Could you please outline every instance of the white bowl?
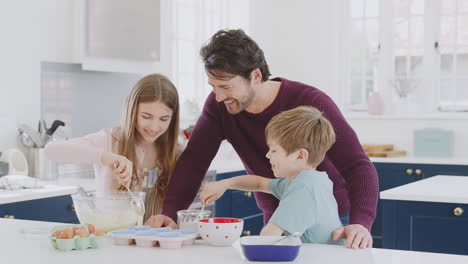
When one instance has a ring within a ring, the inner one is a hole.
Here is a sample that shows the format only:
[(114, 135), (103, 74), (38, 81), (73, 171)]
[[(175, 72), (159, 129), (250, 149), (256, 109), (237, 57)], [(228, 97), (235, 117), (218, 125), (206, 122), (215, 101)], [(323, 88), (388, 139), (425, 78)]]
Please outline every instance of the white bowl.
[(237, 240), (240, 236), (243, 230), (244, 221), (240, 219), (234, 218), (209, 218), (205, 219), (198, 220), (198, 226), (197, 226), (200, 236), (210, 244), (216, 246), (231, 246), (233, 242)]

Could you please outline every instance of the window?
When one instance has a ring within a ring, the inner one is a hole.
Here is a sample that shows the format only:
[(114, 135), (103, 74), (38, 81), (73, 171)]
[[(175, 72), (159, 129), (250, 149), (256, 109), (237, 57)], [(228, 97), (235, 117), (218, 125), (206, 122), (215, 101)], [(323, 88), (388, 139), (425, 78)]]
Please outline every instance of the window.
[(436, 48), (440, 57), (440, 63), (438, 69), (440, 73), (439, 91), (439, 109), (442, 111), (468, 111), (468, 1), (454, 0), (441, 0), (440, 18), (439, 23), (440, 27), (439, 36)]
[(206, 98), (211, 91), (199, 53), (201, 47), (214, 33), (221, 29), (232, 28), (241, 28), (248, 33), (249, 29), (249, 0), (205, 0), (201, 1), (185, 0), (172, 1), (174, 21), (173, 25), (174, 41), (172, 70), (173, 80), (179, 91), (180, 99), (182, 104), (188, 101), (195, 103), (201, 108)]
[[(468, 0), (349, 0), (345, 6), (345, 18), (343, 22), (342, 42), (350, 43), (350, 47), (341, 46), (345, 67), (342, 67), (343, 85), (346, 89), (344, 101), (346, 108), (350, 111), (365, 111), (368, 97), (373, 91), (379, 91), (385, 99), (386, 105), (395, 107), (391, 112), (412, 113), (443, 111), (468, 111)], [(401, 102), (406, 102), (407, 109), (402, 109)]]
[(377, 72), (377, 65), (379, 45), (379, 37), (378, 39), (379, 26), (378, 15), (379, 13), (377, 0), (362, 0), (358, 4), (351, 5), (351, 43), (350, 64), (351, 68), (350, 75), (351, 92), (350, 97), (350, 104), (362, 109), (362, 105), (366, 103), (367, 99), (371, 92), (375, 90), (375, 83)]

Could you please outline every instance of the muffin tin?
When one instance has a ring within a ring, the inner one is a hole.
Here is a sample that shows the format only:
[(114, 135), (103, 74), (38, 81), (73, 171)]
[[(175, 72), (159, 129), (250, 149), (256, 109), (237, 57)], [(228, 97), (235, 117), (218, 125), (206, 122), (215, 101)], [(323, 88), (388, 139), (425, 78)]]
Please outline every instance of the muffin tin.
[[(92, 248), (92, 249), (101, 247), (103, 243), (104, 236), (96, 236), (93, 234), (91, 234), (87, 237), (83, 237), (83, 238), (76, 236), (74, 238), (62, 239), (55, 238), (50, 236), (49, 239), (54, 249), (62, 251), (79, 250), (85, 249)], [(88, 230), (87, 226), (75, 225), (65, 225), (61, 226), (56, 226), (51, 230), (51, 234), (58, 230), (69, 228), (77, 227)]]
[(190, 229), (174, 230), (168, 227), (160, 228), (151, 228), (148, 226), (131, 226), (125, 229), (116, 230), (107, 234), (112, 239), (114, 244), (119, 245), (131, 245), (135, 244), (140, 247), (158, 247), (170, 249), (193, 245), (194, 241), (198, 235), (196, 231)]

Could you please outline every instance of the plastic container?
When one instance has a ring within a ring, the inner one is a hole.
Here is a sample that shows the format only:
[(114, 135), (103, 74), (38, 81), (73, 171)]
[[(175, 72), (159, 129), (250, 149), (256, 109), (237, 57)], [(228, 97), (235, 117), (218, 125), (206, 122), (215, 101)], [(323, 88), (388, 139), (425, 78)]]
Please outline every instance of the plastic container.
[[(74, 238), (64, 239), (60, 239), (50, 236), (49, 239), (54, 249), (62, 251), (81, 250), (90, 248), (92, 249), (102, 247), (104, 238), (104, 236), (95, 236), (94, 234), (90, 234), (89, 237), (85, 237), (83, 238), (76, 236)], [(51, 230), (51, 234), (58, 230), (65, 229), (73, 228), (74, 227), (78, 227), (89, 231), (87, 226), (75, 225), (65, 225), (63, 226), (59, 226), (55, 227)]]
[(179, 248), (192, 245), (198, 234), (195, 230), (173, 230), (170, 228), (151, 228), (138, 231), (133, 227), (125, 229), (108, 232), (108, 236), (112, 239), (114, 244), (119, 245), (130, 245), (135, 244), (140, 247), (154, 247), (158, 246), (162, 248), (170, 249)]
[(249, 236), (245, 237), (241, 237), (240, 244), (245, 257), (250, 261), (291, 261), (295, 260), (299, 253), (302, 243), (300, 239), (295, 237), (288, 238), (283, 241), (278, 245), (272, 245), (273, 242), (283, 237), (277, 236)]

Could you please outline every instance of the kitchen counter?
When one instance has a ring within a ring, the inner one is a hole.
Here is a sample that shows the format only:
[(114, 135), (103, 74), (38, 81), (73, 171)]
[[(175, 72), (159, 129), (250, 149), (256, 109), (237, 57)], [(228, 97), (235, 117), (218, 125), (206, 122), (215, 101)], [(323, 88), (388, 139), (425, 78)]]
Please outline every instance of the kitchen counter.
[(468, 204), (468, 177), (464, 176), (457, 176), (439, 175), (387, 190), (380, 193), (380, 198), (384, 200), (398, 200), (413, 201), (430, 202), (449, 203)]
[(0, 190), (0, 205), (3, 204), (13, 203), (32, 200), (59, 196), (68, 195), (72, 194), (76, 192), (76, 186), (63, 186), (49, 185), (44, 188), (36, 189), (11, 190)]
[(5, 204), (25, 201), (48, 198), (73, 194), (77, 192), (76, 189), (79, 184), (84, 187), (86, 191), (94, 191), (94, 178), (85, 177), (67, 177), (56, 180), (50, 181), (45, 181), (46, 185), (44, 188), (33, 189), (11, 190), (0, 190), (0, 204)]
[[(2, 259), (15, 263), (22, 263), (26, 264), (35, 263), (59, 264), (68, 263), (110, 263), (114, 264), (143, 263), (152, 262), (181, 264), (192, 263), (202, 263), (206, 264), (223, 262), (223, 264), (247, 262), (242, 260), (242, 256), (239, 249), (235, 247), (214, 247), (207, 245), (202, 241), (197, 241), (195, 246), (177, 249), (143, 248), (132, 246), (115, 246), (107, 241), (104, 247), (99, 249), (76, 250), (68, 252), (55, 251), (50, 244), (47, 231), (59, 223), (4, 219), (0, 219), (0, 246), (2, 254)], [(340, 246), (328, 245), (304, 244), (297, 259), (294, 263), (346, 263), (350, 264), (383, 263), (394, 263), (431, 264), (448, 263), (455, 264), (468, 263), (468, 256), (429, 253), (381, 249), (351, 250)]]
[(371, 157), (370, 160), (374, 163), (395, 163), (416, 164), (422, 164), (445, 165), (468, 165), (468, 158), (458, 157), (460, 158), (440, 158), (422, 157), (407, 156), (403, 157), (393, 157), (385, 158)]

